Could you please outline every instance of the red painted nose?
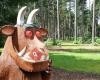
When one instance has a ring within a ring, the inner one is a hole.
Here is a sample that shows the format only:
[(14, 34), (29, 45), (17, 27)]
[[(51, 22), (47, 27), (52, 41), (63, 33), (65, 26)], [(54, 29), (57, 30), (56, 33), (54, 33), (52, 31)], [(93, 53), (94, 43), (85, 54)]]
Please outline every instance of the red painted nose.
[(40, 60), (43, 54), (43, 52), (42, 54), (39, 50), (35, 48), (29, 55), (32, 59), (36, 61)]

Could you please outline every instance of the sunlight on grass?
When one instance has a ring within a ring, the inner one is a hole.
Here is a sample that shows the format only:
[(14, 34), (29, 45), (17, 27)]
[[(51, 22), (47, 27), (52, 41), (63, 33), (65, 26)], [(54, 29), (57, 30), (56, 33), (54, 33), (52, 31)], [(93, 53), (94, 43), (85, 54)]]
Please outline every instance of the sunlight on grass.
[[(60, 52), (56, 51), (52, 51), (50, 52), (54, 54), (52, 55), (56, 55), (67, 56), (73, 56), (77, 59), (81, 59), (79, 58), (84, 59), (89, 59), (96, 60), (100, 60), (100, 53), (90, 53), (92, 54), (88, 53), (74, 53), (70, 52), (58, 51)], [(58, 53), (58, 54), (57, 55), (57, 53)]]
[(63, 46), (65, 45), (60, 46), (64, 49), (94, 49), (92, 50), (96, 49), (99, 49), (100, 51), (100, 46), (94, 46), (89, 44), (85, 45), (87, 44), (84, 45), (84, 44), (80, 45), (69, 45), (65, 46), (67, 45)]
[(85, 72), (100, 73), (100, 54), (98, 53), (76, 53), (72, 52), (58, 51), (60, 52), (56, 51), (50, 51), (50, 57), (53, 61), (53, 66), (57, 68), (60, 68), (65, 69), (70, 71), (74, 71), (75, 72), (76, 71)]

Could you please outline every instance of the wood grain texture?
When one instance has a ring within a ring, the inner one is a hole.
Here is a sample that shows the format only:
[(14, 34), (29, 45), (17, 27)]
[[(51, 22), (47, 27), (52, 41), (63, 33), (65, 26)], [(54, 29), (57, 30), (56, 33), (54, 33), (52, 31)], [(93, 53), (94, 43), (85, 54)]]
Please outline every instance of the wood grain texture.
[[(43, 70), (40, 66), (40, 70), (38, 70), (39, 67), (31, 63), (26, 62), (20, 58), (17, 54), (15, 50), (15, 46), (16, 48), (19, 52), (22, 48), (22, 47), (26, 45), (26, 42), (24, 38), (25, 38), (24, 35), (21, 35), (24, 33), (22, 29), (21, 31), (20, 27), (18, 30), (17, 28), (13, 35), (8, 37), (5, 43), (3, 51), (1, 56), (0, 57), (0, 80), (49, 80), (50, 76), (50, 74), (46, 73), (46, 69)], [(48, 66), (44, 65), (44, 67), (46, 66), (46, 68), (50, 67)], [(49, 64), (49, 62), (46, 62), (46, 64)], [(43, 64), (42, 62), (41, 65)]]

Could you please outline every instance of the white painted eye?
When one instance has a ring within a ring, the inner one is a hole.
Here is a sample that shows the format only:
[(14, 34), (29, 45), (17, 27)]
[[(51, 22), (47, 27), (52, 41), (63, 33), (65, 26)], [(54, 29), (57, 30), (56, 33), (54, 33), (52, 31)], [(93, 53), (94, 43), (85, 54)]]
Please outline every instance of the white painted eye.
[(32, 56), (37, 56), (37, 53), (35, 52), (31, 53), (34, 55)]

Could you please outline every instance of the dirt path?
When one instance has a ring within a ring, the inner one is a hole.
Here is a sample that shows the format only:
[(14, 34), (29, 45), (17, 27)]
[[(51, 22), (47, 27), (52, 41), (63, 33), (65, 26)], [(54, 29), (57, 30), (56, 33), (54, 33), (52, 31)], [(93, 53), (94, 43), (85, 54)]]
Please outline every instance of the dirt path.
[(90, 74), (86, 73), (74, 72), (68, 72), (62, 69), (53, 69), (52, 73), (51, 80), (100, 80), (100, 75), (89, 73)]

